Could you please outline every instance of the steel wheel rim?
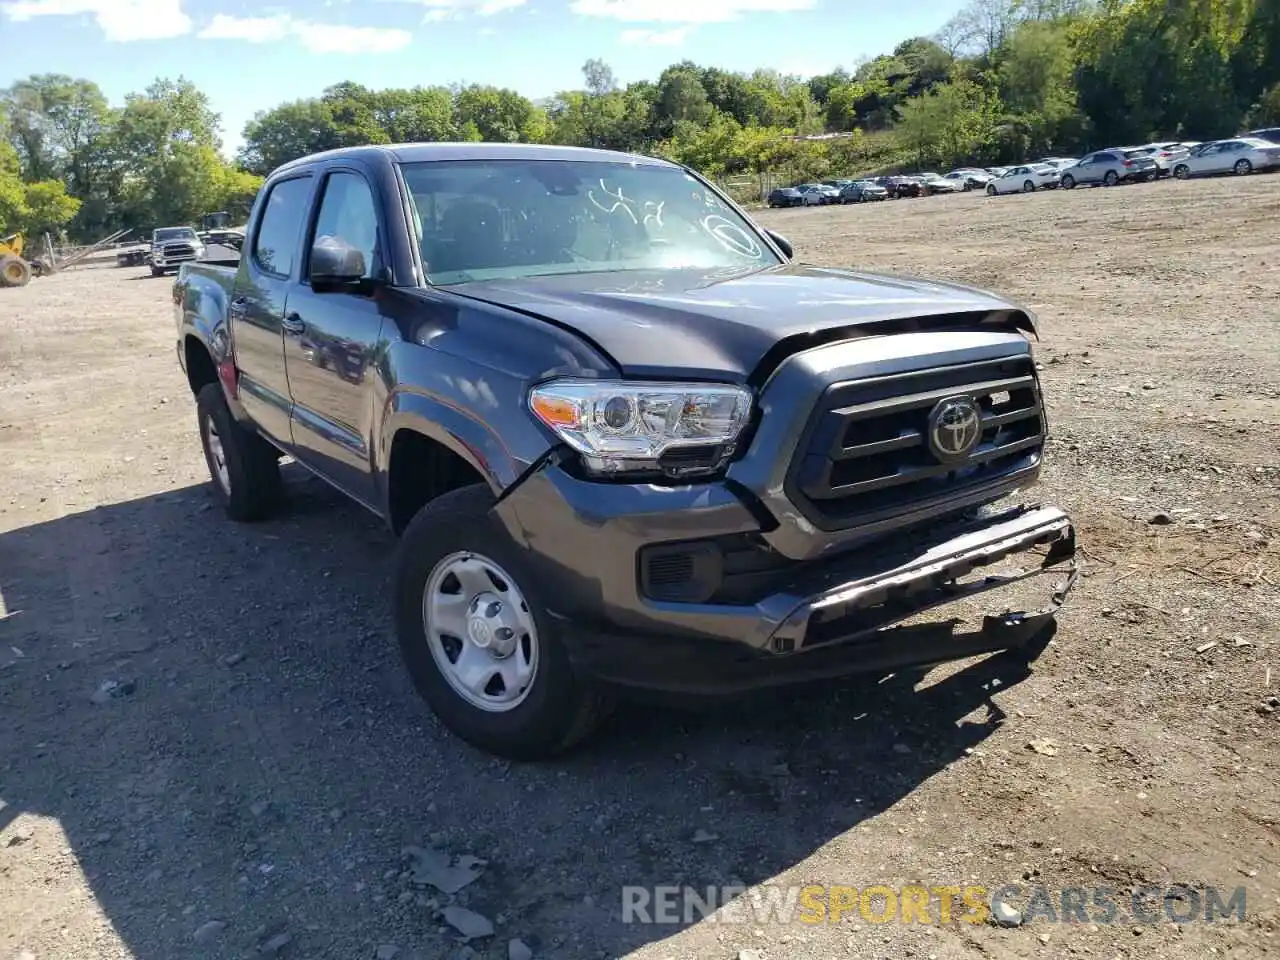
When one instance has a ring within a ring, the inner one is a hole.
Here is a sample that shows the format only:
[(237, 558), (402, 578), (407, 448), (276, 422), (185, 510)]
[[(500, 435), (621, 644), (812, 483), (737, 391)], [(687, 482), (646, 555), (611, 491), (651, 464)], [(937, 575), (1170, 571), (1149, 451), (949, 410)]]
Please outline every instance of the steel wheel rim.
[(527, 602), (513, 578), (499, 564), (475, 552), (463, 551), (450, 554), (435, 564), (424, 587), (422, 605), (423, 623), (427, 644), (438, 670), (454, 692), (470, 705), (489, 713), (506, 713), (523, 704), (532, 689), (539, 665), (539, 645), (536, 625)]
[(211, 462), (215, 478), (225, 493), (231, 495), (231, 483), (225, 454), (225, 450), (213, 418), (211, 416), (206, 418), (206, 433)]

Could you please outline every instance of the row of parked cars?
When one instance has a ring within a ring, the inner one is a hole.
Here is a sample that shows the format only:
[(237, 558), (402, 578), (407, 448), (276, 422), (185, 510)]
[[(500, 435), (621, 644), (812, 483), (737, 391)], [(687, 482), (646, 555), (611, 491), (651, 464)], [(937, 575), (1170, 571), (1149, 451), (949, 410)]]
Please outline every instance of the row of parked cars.
[(962, 167), (945, 174), (930, 172), (907, 176), (885, 176), (869, 179), (836, 179), (775, 189), (766, 197), (769, 207), (807, 206), (850, 203), (980, 190), (991, 196), (1056, 188), (1071, 189), (1085, 185), (1112, 186), (1122, 182), (1153, 181), (1166, 176), (1180, 179), (1228, 173), (1242, 175), (1280, 168), (1280, 127), (1251, 131), (1233, 138), (1213, 141), (1162, 141), (1139, 146), (1117, 147), (1096, 151), (1079, 158), (1049, 157), (1029, 163), (1007, 167)]

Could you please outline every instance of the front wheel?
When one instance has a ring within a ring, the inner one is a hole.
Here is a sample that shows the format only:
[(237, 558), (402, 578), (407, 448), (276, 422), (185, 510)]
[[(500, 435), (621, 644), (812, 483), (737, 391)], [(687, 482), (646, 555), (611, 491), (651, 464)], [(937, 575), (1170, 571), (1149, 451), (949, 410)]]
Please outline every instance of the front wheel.
[(1074, 189), (1076, 183), (1073, 177), (1069, 175), (1064, 175), (1061, 180), (1061, 184), (1062, 188), (1067, 190)]
[(30, 264), (18, 256), (8, 255), (0, 259), (0, 286), (15, 287), (21, 287), (27, 285), (31, 279), (32, 271)]
[(535, 570), (493, 514), (494, 498), (487, 485), (477, 484), (449, 492), (428, 503), (405, 529), (397, 558), (395, 602), (396, 629), (403, 658), (415, 686), (444, 726), (462, 739), (487, 752), (513, 760), (544, 760), (567, 750), (593, 732), (605, 705), (597, 690), (576, 673), (561, 638), (561, 622), (547, 615)]
[(986, 192), (988, 196), (996, 196), (998, 192), (996, 187), (993, 185), (988, 185), (986, 188)]
[(1235, 173), (1242, 176), (1251, 174), (1253, 170), (1251, 162), (1246, 159), (1242, 159), (1237, 161), (1233, 168)]
[(1184, 180), (1189, 179), (1190, 174), (1190, 170), (1188, 166), (1184, 164), (1178, 164), (1173, 171), (1173, 176), (1180, 180)]
[(220, 384), (215, 382), (202, 387), (197, 397), (197, 411), (200, 436), (216, 497), (232, 520), (247, 522), (264, 519), (274, 512), (280, 493), (279, 453), (269, 443), (236, 422), (228, 406)]

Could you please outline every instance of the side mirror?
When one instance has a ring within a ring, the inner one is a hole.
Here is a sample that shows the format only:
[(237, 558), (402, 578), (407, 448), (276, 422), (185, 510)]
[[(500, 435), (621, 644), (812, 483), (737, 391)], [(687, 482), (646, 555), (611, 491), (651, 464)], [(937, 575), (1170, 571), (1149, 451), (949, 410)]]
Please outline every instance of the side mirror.
[(792, 245), (786, 238), (772, 230), (766, 229), (765, 232), (769, 237), (782, 252), (788, 260), (792, 259), (794, 255), (794, 251)]
[(319, 289), (349, 286), (360, 283), (366, 276), (366, 264), (364, 254), (343, 239), (332, 236), (324, 236), (317, 239), (313, 245), (311, 253), (309, 275), (313, 288)]

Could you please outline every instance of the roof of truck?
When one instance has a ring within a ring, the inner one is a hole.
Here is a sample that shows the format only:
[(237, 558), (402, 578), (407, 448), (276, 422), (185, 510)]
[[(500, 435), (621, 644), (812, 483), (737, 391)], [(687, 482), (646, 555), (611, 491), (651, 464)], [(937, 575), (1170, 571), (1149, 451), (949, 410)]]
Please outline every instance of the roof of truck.
[(284, 170), (322, 160), (378, 155), (388, 156), (396, 162), (411, 163), (415, 162), (485, 160), (533, 160), (623, 162), (652, 165), (673, 166), (670, 162), (659, 158), (602, 149), (538, 144), (475, 142), (426, 142), (346, 147), (308, 155), (282, 165), (278, 170)]

